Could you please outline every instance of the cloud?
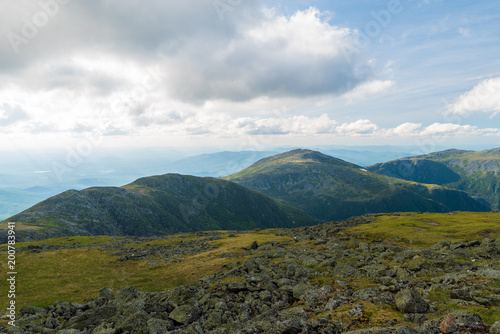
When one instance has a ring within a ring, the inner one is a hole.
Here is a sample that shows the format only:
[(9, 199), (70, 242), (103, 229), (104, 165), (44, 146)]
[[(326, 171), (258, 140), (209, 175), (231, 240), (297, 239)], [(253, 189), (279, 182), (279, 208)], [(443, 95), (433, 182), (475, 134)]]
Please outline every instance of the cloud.
[(0, 127), (4, 127), (28, 119), (29, 117), (25, 111), (23, 110), (21, 106), (4, 103), (4, 104), (0, 106)]
[[(162, 81), (163, 98), (200, 106), (209, 101), (248, 101), (263, 97), (271, 98), (336, 96), (352, 90), (367, 80), (372, 74), (370, 63), (359, 60), (349, 61), (341, 52), (339, 44), (355, 44), (355, 38), (352, 30), (333, 25), (316, 7), (297, 11), (288, 17), (264, 6), (260, 1), (244, 2), (225, 12), (222, 21), (211, 1), (187, 0), (180, 2), (153, 0), (111, 0), (92, 2), (71, 2), (65, 5), (60, 4), (45, 26), (35, 27), (38, 32), (15, 52), (7, 39), (0, 41), (0, 74), (8, 75), (21, 86), (41, 91), (66, 88), (94, 96), (105, 96), (126, 89), (138, 68), (144, 69), (154, 65), (167, 74)], [(38, 2), (20, 1), (0, 13), (0, 21), (5, 20), (8, 31), (22, 36), (27, 25), (32, 25), (37, 14), (47, 12)]]
[(404, 123), (389, 131), (390, 134), (393, 134), (401, 136), (406, 136), (418, 133), (417, 130), (418, 130), (422, 127), (422, 123)]
[(394, 86), (395, 82), (388, 80), (383, 81), (379, 80), (374, 80), (372, 81), (364, 82), (352, 90), (344, 94), (343, 97), (351, 101), (359, 99), (363, 99), (373, 95), (379, 95), (385, 92)]
[(371, 134), (378, 130), (378, 126), (369, 120), (367, 119), (361, 119), (357, 121), (350, 123), (345, 123), (338, 127), (336, 131), (340, 134), (349, 135), (362, 135)]
[(482, 81), (471, 90), (461, 95), (454, 103), (447, 105), (447, 111), (452, 114), (459, 115), (468, 115), (474, 113), (490, 113), (493, 115), (500, 112), (500, 78), (493, 78)]
[(481, 129), (475, 126), (469, 125), (462, 125), (451, 123), (435, 123), (428, 126), (419, 134), (422, 136), (439, 136), (462, 135), (476, 135), (495, 134), (499, 134), (499, 129), (495, 128), (491, 128)]

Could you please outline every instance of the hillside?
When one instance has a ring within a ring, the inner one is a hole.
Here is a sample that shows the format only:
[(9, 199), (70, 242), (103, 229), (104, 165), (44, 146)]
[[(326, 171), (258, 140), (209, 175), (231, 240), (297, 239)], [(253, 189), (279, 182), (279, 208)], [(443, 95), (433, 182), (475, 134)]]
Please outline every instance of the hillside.
[(295, 150), (263, 159), (248, 168), (224, 178), (271, 196), (300, 209), (315, 218), (326, 220), (339, 220), (354, 216), (370, 213), (412, 211), (445, 212), (458, 210), (469, 211), (490, 211), (489, 205), (477, 201), (462, 192), (441, 187), (400, 180), (372, 173), (357, 165), (310, 150)]
[(371, 166), (366, 169), (379, 174), (411, 181), (428, 183), (442, 185), (447, 187), (465, 191), (471, 196), (488, 202), (494, 210), (500, 210), (500, 149), (491, 149), (493, 150), (479, 151), (449, 150), (408, 158), (396, 160)]
[[(69, 237), (17, 244), (18, 270), (23, 273), (16, 300), (19, 312), (14, 333), (297, 333), (323, 334), (327, 333), (370, 334), (402, 333), (415, 334), (441, 333), (444, 324), (455, 325), (453, 333), (486, 334), (494, 323), (500, 319), (500, 231), (491, 232), (498, 228), (500, 213), (406, 214), (370, 215), (305, 228), (265, 230), (239, 233), (223, 231), (139, 238), (123, 237)], [(1, 280), (0, 288), (7, 292), (9, 282)], [(0, 304), (7, 305), (7, 294), (0, 295)], [(0, 268), (7, 273), (7, 263), (2, 263)], [(8, 321), (4, 319), (0, 321), (0, 328)]]
[(176, 232), (189, 232), (205, 230), (246, 230), (256, 228), (288, 227), (310, 225), (318, 222), (295, 209), (278, 203), (268, 197), (233, 183), (217, 179), (168, 174), (166, 175), (142, 178), (124, 187), (91, 188), (80, 191), (68, 191), (44, 201), (19, 214), (7, 219), (6, 222), (17, 222), (21, 235), (31, 238), (85, 235), (109, 235), (148, 236)]

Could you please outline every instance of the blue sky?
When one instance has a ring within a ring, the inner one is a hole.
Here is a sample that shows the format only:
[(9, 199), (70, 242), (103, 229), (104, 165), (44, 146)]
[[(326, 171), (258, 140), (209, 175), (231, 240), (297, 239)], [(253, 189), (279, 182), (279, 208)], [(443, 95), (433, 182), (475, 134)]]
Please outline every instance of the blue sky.
[(229, 146), (245, 149), (282, 145), (399, 145), (457, 146), (468, 144), (500, 146), (500, 28), (500, 3), (491, 1), (398, 0), (378, 1), (238, 1), (220, 0), (206, 1), (114, 0), (93, 2), (53, 0), (33, 1), (22, 0), (15, 2), (2, 1), (0, 28), (4, 37), (0, 42), (0, 137), (2, 148), (71, 147), (90, 150), (100, 147), (163, 146)]

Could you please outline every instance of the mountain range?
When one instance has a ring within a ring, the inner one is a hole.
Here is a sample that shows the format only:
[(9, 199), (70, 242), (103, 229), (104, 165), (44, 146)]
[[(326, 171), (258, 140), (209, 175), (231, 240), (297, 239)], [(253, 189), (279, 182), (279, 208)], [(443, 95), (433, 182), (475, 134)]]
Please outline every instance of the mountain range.
[(488, 202), (494, 210), (500, 209), (500, 148), (482, 151), (450, 150), (396, 160), (384, 163), (376, 164), (366, 169), (379, 174), (416, 182), (420, 182), (441, 185), (446, 187), (464, 191), (478, 200)]
[(299, 149), (260, 160), (248, 168), (224, 178), (244, 186), (261, 192), (302, 210), (311, 216), (323, 220), (339, 220), (354, 216), (370, 213), (409, 211), (449, 212), (458, 210), (467, 211), (489, 211), (491, 207), (486, 203), (472, 198), (464, 192), (435, 185), (412, 182), (374, 173), (362, 167), (315, 151)]
[(91, 188), (80, 191), (72, 190), (50, 198), (5, 221), (16, 222), (21, 230), (23, 226), (28, 226), (32, 229), (19, 232), (27, 239), (35, 239), (60, 236), (89, 235), (114, 235), (147, 236), (179, 232), (189, 232), (209, 230), (248, 230), (256, 228), (271, 228), (313, 225), (319, 223), (316, 219), (310, 218), (297, 209), (277, 202), (269, 197), (231, 182), (213, 178), (203, 178), (173, 174), (142, 178), (123, 187), (111, 187)]

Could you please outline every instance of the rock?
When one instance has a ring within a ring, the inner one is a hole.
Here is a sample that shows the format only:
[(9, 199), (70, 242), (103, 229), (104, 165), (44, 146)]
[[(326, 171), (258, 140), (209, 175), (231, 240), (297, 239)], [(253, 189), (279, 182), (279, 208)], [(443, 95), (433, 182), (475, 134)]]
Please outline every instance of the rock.
[(118, 332), (141, 333), (148, 333), (149, 329), (148, 328), (148, 317), (141, 313), (136, 313), (119, 322), (115, 326)]
[(200, 311), (198, 307), (185, 304), (187, 305), (183, 305), (176, 308), (170, 313), (169, 318), (173, 320), (178, 323), (185, 325), (191, 323), (199, 317), (200, 313)]
[(397, 293), (395, 297), (395, 301), (397, 309), (401, 312), (406, 313), (427, 313), (430, 307), (428, 303), (422, 298), (416, 289), (412, 288), (406, 288)]
[(414, 313), (408, 313), (403, 316), (403, 320), (406, 321), (415, 323), (420, 324), (422, 324), (428, 320), (428, 319), (424, 314)]
[(251, 244), (250, 249), (254, 250), (258, 248), (259, 247), (259, 243), (258, 245), (257, 241), (255, 241)]
[(303, 299), (303, 296), (309, 291), (315, 289), (311, 284), (303, 283), (299, 283), (293, 287), (293, 297), (300, 300), (301, 299)]
[(282, 322), (278, 322), (278, 328), (277, 333), (284, 334), (297, 334), (301, 333), (303, 328), (307, 325), (306, 324), (305, 320), (298, 318), (291, 318), (293, 319), (288, 319)]
[(381, 292), (379, 288), (365, 288), (367, 289), (362, 289), (355, 292), (354, 293), (352, 297), (355, 299), (358, 299), (367, 301), (381, 294)]
[(441, 332), (446, 334), (449, 333), (453, 333), (457, 331), (458, 329), (457, 323), (455, 318), (452, 314), (448, 314), (442, 322), (440, 323), (439, 328), (441, 331)]
[(114, 334), (117, 332), (116, 329), (113, 328), (112, 324), (102, 323), (91, 332), (91, 334)]
[(364, 311), (361, 304), (357, 304), (353, 309), (349, 310), (348, 314), (352, 317), (360, 317), (364, 315)]
[(500, 321), (495, 322), (490, 328), (489, 333), (490, 334), (500, 334)]
[(330, 310), (334, 310), (338, 308), (343, 305), (348, 304), (350, 299), (340, 295), (337, 295), (329, 299), (325, 306), (325, 309)]
[(473, 301), (473, 299), (471, 295), (471, 292), (469, 288), (463, 288), (461, 289), (456, 289), (451, 291), (450, 294), (451, 298), (455, 299), (459, 299), (467, 301)]
[(105, 306), (97, 308), (90, 309), (77, 316), (70, 319), (63, 324), (63, 328), (72, 329), (78, 329), (83, 330), (88, 327), (98, 325), (104, 322), (109, 322), (111, 318), (115, 315), (117, 311), (116, 307), (112, 306)]
[(481, 317), (474, 313), (467, 311), (457, 310), (450, 313), (455, 317), (458, 327), (464, 327), (470, 330), (475, 331), (484, 331), (486, 328)]
[(280, 313), (279, 318), (282, 320), (286, 320), (296, 318), (306, 319), (309, 317), (303, 307), (295, 307), (290, 309), (285, 310)]
[(63, 329), (65, 330), (61, 330), (56, 333), (58, 334), (79, 334), (83, 333), (83, 332), (77, 329)]

